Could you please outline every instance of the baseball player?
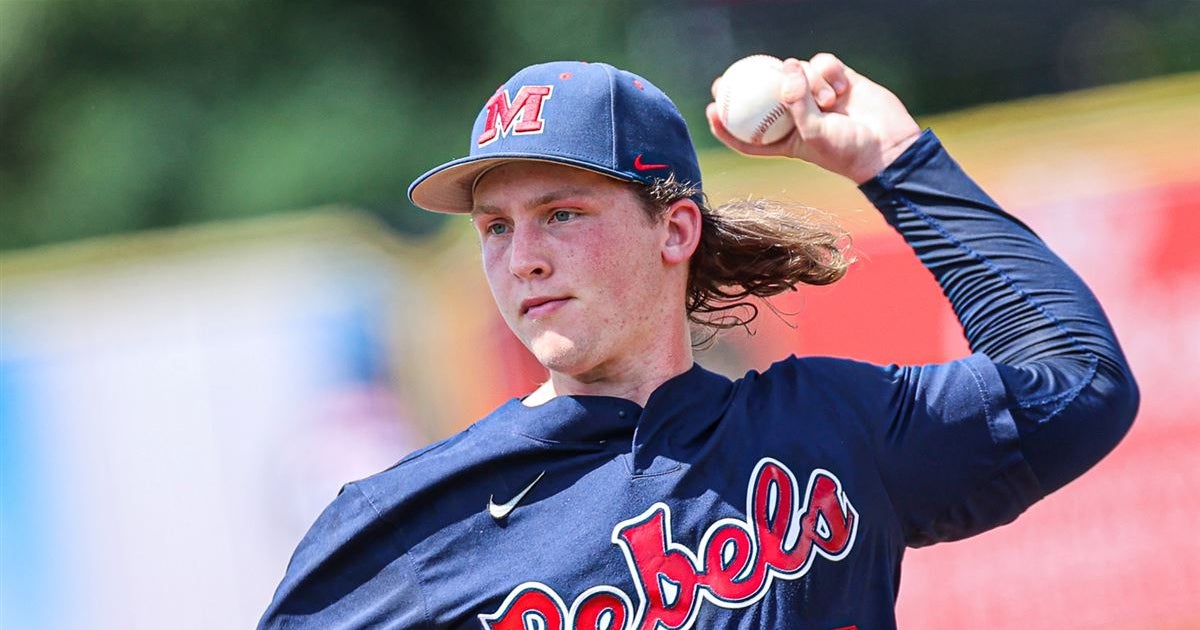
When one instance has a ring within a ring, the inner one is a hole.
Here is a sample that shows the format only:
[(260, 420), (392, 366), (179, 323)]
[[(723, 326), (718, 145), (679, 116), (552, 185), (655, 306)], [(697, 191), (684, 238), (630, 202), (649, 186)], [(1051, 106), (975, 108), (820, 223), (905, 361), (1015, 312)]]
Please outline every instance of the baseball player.
[(386, 472), (346, 485), (300, 543), (260, 628), (492, 628), (502, 630), (737, 628), (892, 629), (904, 549), (967, 537), (1002, 524), (1088, 469), (1114, 447), (1130, 426), (1139, 401), (1136, 386), (1105, 316), (1089, 289), (1030, 229), (1004, 212), (962, 172), (931, 131), (922, 131), (894, 95), (825, 53), (806, 61), (787, 60), (782, 94), (797, 127), (788, 138), (764, 147), (733, 140), (710, 104), (708, 118), (715, 136), (742, 153), (803, 158), (855, 182), (943, 286), (974, 353), (940, 366), (878, 366), (842, 359), (790, 357), (733, 381), (693, 363), (691, 327), (730, 325), (730, 302), (839, 278), (847, 265), (837, 232), (763, 202), (712, 207), (703, 195), (701, 174), (686, 125), (672, 102), (646, 79), (601, 63), (557, 62), (523, 68), (492, 95), (475, 121), (468, 156), (437, 167), (412, 183), (410, 199), (430, 211), (469, 214), (480, 238), (483, 266), (497, 305), (510, 327), (549, 372), (550, 380), (523, 398), (510, 400), (460, 434), (409, 455)]

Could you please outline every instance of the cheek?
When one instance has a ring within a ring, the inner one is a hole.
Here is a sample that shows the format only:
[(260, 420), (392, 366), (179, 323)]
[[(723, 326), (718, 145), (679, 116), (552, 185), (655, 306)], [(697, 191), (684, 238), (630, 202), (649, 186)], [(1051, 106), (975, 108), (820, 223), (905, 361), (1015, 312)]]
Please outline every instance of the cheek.
[(491, 292), (499, 305), (504, 303), (500, 300), (505, 294), (507, 285), (506, 280), (510, 278), (502, 249), (498, 247), (484, 247), (481, 251), (483, 270)]
[(584, 266), (611, 300), (610, 306), (621, 311), (617, 315), (628, 315), (627, 310), (632, 306), (631, 302), (647, 299), (649, 293), (651, 300), (658, 291), (656, 271), (660, 268), (661, 260), (659, 251), (646, 239), (627, 238), (616, 247), (602, 246), (578, 250), (580, 264)]

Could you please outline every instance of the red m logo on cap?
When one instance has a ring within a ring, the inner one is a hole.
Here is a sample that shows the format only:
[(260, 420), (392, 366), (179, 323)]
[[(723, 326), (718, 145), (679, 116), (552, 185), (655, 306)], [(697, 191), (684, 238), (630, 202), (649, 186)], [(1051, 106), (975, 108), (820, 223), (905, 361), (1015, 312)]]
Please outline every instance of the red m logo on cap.
[(482, 133), (477, 140), (477, 146), (482, 147), (501, 137), (511, 134), (527, 134), (542, 133), (544, 126), (542, 115), (543, 102), (551, 97), (552, 86), (548, 85), (521, 86), (514, 99), (509, 99), (507, 89), (498, 90), (489, 100), (486, 105), (486, 117)]

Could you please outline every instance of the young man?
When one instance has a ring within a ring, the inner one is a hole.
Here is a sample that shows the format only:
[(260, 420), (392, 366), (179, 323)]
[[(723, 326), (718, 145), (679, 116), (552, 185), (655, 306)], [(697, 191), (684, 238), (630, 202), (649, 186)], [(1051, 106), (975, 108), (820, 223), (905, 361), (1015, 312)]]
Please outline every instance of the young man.
[(838, 234), (766, 204), (707, 206), (688, 129), (670, 100), (646, 80), (603, 64), (551, 63), (522, 69), (488, 100), (474, 125), (470, 155), (429, 171), (409, 188), (413, 202), (432, 211), (470, 213), (480, 237), (485, 272), (503, 318), (550, 373), (549, 381), (521, 400), (512, 400), (455, 437), (412, 454), (386, 472), (346, 486), (300, 544), (260, 628), (763, 628), (891, 628), (904, 548), (962, 538), (1005, 523), (1097, 462), (1126, 433), (1137, 408), (1137, 388), (1106, 319), (1089, 290), (1029, 229), (1000, 210), (951, 160), (932, 133), (921, 131), (896, 96), (823, 53), (806, 62), (787, 60), (783, 95), (797, 126), (789, 138), (767, 147), (732, 140), (709, 105), (708, 118), (716, 136), (742, 153), (803, 158), (855, 181), (933, 273), (955, 308), (975, 354), (941, 366), (884, 367), (837, 359), (792, 357), (734, 382), (693, 364), (691, 326), (731, 324), (724, 306), (750, 295), (768, 296), (801, 282), (832, 283), (846, 269)]

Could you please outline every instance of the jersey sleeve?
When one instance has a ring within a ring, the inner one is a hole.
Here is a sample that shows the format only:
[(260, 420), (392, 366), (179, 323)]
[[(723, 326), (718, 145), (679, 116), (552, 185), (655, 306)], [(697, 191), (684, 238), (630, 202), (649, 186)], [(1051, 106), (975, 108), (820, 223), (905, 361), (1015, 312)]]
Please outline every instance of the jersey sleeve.
[(284, 577), (258, 626), (258, 630), (344, 630), (381, 627), (404, 629), (429, 627), (426, 607), (417, 579), (406, 554), (397, 541), (394, 532), (361, 488), (352, 483), (345, 486), (331, 505), (322, 513), (296, 549)]
[[(1081, 279), (1026, 226), (1006, 213), (961, 170), (931, 131), (926, 131), (901, 157), (860, 188), (913, 249), (948, 297), (974, 354), (967, 359), (937, 366), (890, 368), (884, 377), (897, 395), (889, 415), (870, 426), (882, 474), (902, 521), (908, 523), (908, 544), (920, 545), (963, 537), (1011, 520), (1032, 503), (1082, 474), (1116, 446), (1131, 425), (1138, 405), (1138, 389), (1112, 329), (1095, 297)], [(926, 470), (913, 469), (917, 462), (926, 462)]]

